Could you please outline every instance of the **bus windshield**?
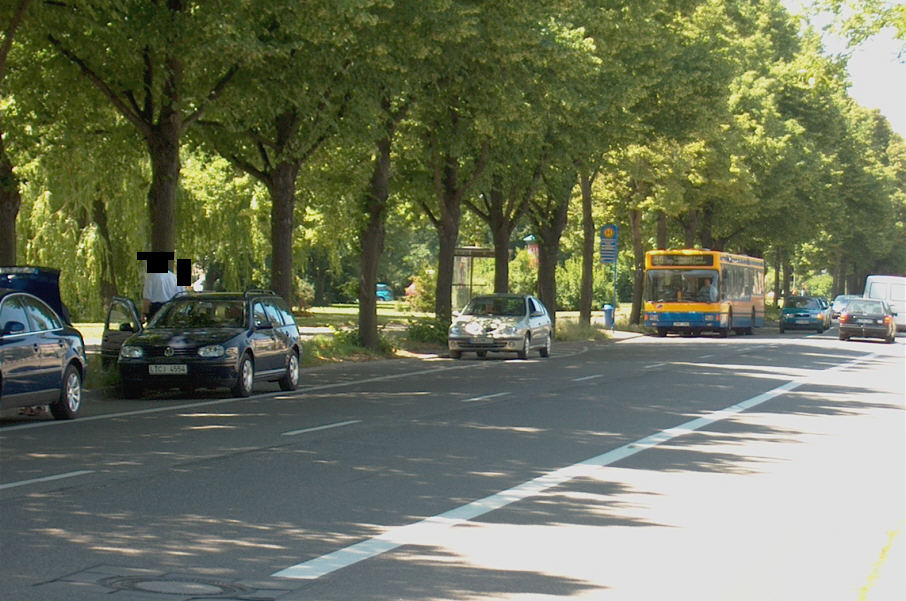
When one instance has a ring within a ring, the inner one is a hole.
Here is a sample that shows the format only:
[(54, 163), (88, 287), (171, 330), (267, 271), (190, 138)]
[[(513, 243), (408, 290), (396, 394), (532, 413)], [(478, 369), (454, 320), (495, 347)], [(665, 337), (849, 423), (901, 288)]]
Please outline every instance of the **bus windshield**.
[(646, 300), (650, 302), (715, 302), (719, 301), (718, 274), (715, 270), (658, 269), (647, 271), (646, 292)]

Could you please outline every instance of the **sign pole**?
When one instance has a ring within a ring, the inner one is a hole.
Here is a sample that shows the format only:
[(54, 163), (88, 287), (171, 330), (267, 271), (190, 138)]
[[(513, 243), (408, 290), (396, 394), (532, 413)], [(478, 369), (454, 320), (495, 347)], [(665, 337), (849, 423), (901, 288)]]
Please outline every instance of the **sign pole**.
[(618, 229), (618, 226), (614, 224), (606, 224), (601, 227), (600, 232), (600, 261), (602, 264), (613, 263), (613, 300), (611, 320), (612, 331), (615, 330), (615, 315), (617, 303), (617, 294), (616, 290), (617, 282)]

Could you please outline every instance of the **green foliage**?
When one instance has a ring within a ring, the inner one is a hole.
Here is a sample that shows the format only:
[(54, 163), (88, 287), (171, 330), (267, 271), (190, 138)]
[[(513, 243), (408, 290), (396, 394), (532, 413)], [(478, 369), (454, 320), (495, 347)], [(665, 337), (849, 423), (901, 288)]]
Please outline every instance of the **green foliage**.
[[(600, 174), (593, 189), (595, 224), (613, 221), (623, 228), (617, 286), (621, 302), (631, 298), (634, 271), (629, 209), (641, 211), (640, 249), (654, 248), (658, 215), (667, 217), (668, 246), (705, 245), (764, 255), (781, 253), (800, 281), (824, 290), (871, 271), (906, 273), (906, 144), (877, 113), (858, 108), (847, 95), (844, 63), (824, 55), (815, 34), (797, 34), (796, 24), (777, 2), (731, 2), (479, 3), (442, 0), (224, 2), (180, 12), (139, 0), (79, 0), (71, 5), (32, 2), (25, 23), (15, 36), (0, 90), (4, 144), (20, 181), (18, 262), (62, 267), (63, 298), (78, 319), (101, 319), (105, 293), (139, 297), (142, 279), (134, 253), (149, 247), (147, 203), (152, 171), (145, 134), (47, 40), (52, 36), (105, 77), (128, 109), (160, 114), (166, 100), (163, 63), (177, 61), (184, 77), (178, 84), (182, 118), (194, 115), (184, 138), (175, 220), (177, 254), (218, 275), (220, 289), (269, 285), (271, 264), (271, 194), (262, 182), (235, 169), (242, 164), (267, 174), (276, 165), (299, 160), (293, 245), (294, 275), (303, 305), (355, 299), (358, 291), (362, 198), (372, 172), (374, 147), (392, 110), (408, 109), (392, 142), (386, 237), (378, 277), (400, 294), (413, 276), (419, 291), (412, 308), (429, 312), (435, 307), (438, 237), (423, 208), (436, 209), (443, 184), (474, 198), (495, 188), (514, 201), (563, 174), (565, 187), (577, 166)], [(574, 202), (557, 272), (558, 305), (578, 306), (582, 221)], [(857, 39), (883, 23), (899, 26), (906, 11), (860, 1), (845, 29)], [(538, 270), (523, 248), (510, 264), (510, 291), (536, 293)], [(456, 244), (490, 244), (487, 220), (466, 214)], [(611, 271), (595, 263), (594, 308), (612, 297)], [(211, 88), (234, 64), (240, 68), (212, 104)], [(510, 243), (529, 233), (526, 218), (515, 213)], [(490, 274), (491, 262), (481, 261), (474, 270), (483, 285)], [(0, 30), (5, 31), (10, 8), (0, 9)], [(151, 84), (146, 86), (146, 60), (154, 66)], [(821, 0), (836, 9), (844, 2)]]
[(433, 343), (446, 345), (448, 337), (448, 327), (449, 325), (437, 319), (423, 318), (425, 319), (410, 320), (406, 329), (406, 336), (408, 340), (418, 342)]
[(436, 284), (436, 273), (434, 269), (426, 267), (417, 275), (412, 278), (416, 288), (416, 293), (411, 299), (411, 306), (413, 310), (423, 312), (433, 312), (435, 304)]

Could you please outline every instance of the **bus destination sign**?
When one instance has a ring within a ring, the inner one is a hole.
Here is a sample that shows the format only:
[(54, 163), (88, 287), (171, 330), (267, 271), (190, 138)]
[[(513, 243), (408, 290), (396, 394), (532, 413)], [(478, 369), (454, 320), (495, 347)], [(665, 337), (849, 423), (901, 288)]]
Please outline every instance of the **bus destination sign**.
[(667, 254), (661, 255), (651, 255), (651, 264), (654, 266), (713, 266), (713, 256), (709, 254), (707, 255), (691, 255)]

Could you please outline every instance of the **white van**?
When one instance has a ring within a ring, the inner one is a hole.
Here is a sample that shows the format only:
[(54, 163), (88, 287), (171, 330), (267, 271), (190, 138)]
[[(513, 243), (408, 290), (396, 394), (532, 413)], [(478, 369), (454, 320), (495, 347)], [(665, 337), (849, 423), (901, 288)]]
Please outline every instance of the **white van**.
[(896, 314), (895, 320), (898, 331), (906, 330), (906, 277), (885, 275), (868, 275), (866, 280), (863, 297), (884, 300)]

